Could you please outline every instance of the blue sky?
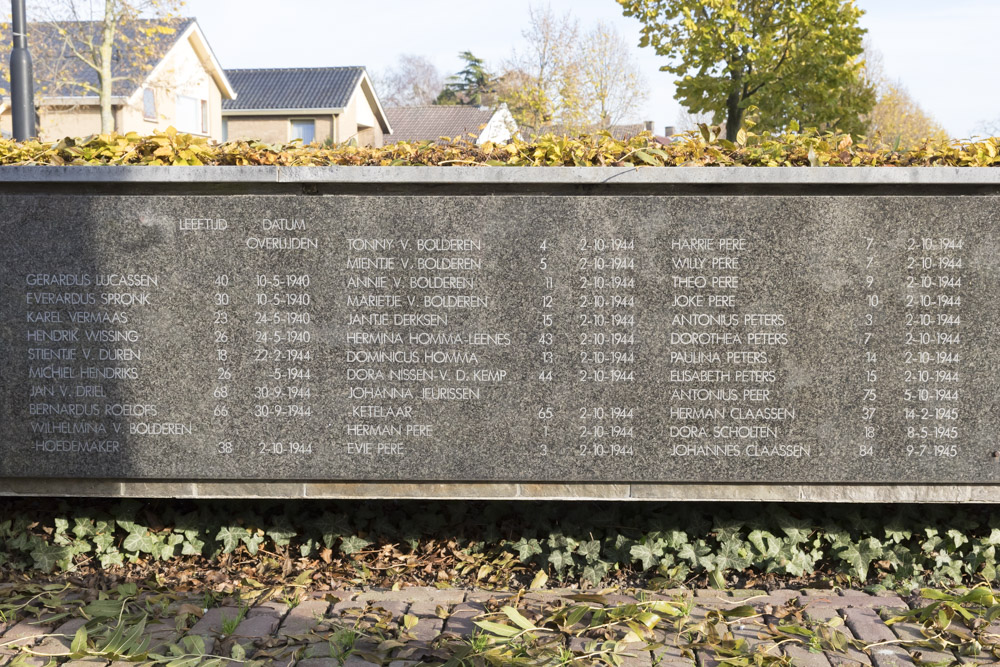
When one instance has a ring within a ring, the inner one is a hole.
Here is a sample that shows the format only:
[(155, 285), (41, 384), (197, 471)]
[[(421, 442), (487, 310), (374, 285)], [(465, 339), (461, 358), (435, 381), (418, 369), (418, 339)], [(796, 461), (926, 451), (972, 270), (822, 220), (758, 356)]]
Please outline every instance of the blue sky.
[[(520, 40), (529, 7), (547, 4), (558, 14), (570, 11), (585, 28), (601, 20), (614, 24), (631, 45), (638, 42), (639, 23), (623, 16), (615, 0), (423, 0), (382, 0), (375, 2), (334, 0), (187, 0), (183, 13), (197, 17), (224, 68), (359, 65), (375, 70), (392, 66), (400, 54), (426, 55), (446, 75), (462, 67), (456, 54), (467, 49), (491, 63), (503, 59)], [(990, 35), (1000, 23), (1000, 0), (859, 0), (858, 4), (867, 12), (862, 21), (875, 47), (883, 53), (886, 75), (901, 80), (916, 100), (943, 125), (953, 137), (969, 137), (979, 121), (1000, 120), (1000, 56)], [(673, 98), (672, 75), (657, 71), (663, 61), (650, 50), (635, 47), (635, 55), (652, 92), (637, 120), (653, 120), (658, 128), (675, 124), (680, 108)]]

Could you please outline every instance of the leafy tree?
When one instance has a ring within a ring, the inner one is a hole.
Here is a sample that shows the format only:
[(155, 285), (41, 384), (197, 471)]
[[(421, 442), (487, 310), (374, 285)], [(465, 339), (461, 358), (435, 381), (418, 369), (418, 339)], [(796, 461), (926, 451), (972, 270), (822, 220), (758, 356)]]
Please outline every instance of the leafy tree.
[(496, 79), (486, 68), (485, 61), (475, 56), (469, 51), (465, 51), (460, 54), (460, 58), (466, 62), (466, 66), (455, 75), (449, 77), (447, 84), (436, 99), (436, 104), (447, 105), (469, 105), (480, 106), (492, 104), (495, 100)]
[(559, 122), (568, 127), (583, 125), (581, 74), (577, 50), (579, 31), (578, 22), (568, 13), (558, 18), (548, 7), (540, 10), (531, 6), (529, 10), (529, 25), (522, 33), (526, 47), (515, 51), (505, 63), (500, 94), (521, 126), (537, 133), (547, 123)]
[[(99, 99), (102, 134), (115, 130), (112, 105), (113, 83), (123, 80), (138, 88), (152, 68), (146, 64), (164, 52), (176, 30), (172, 24), (183, 0), (50, 0), (41, 3), (33, 13), (44, 22), (33, 27), (43, 32), (42, 39), (33, 39), (32, 47), (36, 52), (36, 78), (44, 82), (46, 94), (54, 96), (96, 95)], [(81, 67), (96, 73), (97, 85), (92, 84), (79, 75)]]
[(644, 82), (627, 45), (617, 31), (607, 24), (600, 23), (586, 33), (581, 32), (578, 21), (569, 14), (557, 17), (549, 8), (539, 9), (532, 7), (529, 14), (529, 24), (523, 32), (524, 46), (516, 50), (504, 64), (504, 71), (500, 78), (499, 95), (528, 134), (544, 131), (552, 124), (558, 124), (563, 131), (574, 132), (608, 127), (635, 113), (646, 95)]
[(591, 116), (596, 115), (598, 124), (603, 128), (620, 123), (635, 113), (648, 96), (644, 80), (628, 45), (614, 27), (603, 22), (597, 24), (585, 37), (579, 51), (581, 58), (580, 68), (585, 85), (585, 96), (592, 104)]
[(642, 24), (640, 43), (671, 59), (661, 69), (681, 77), (676, 83), (678, 100), (692, 113), (712, 112), (716, 122), (725, 121), (727, 138), (734, 141), (751, 104), (760, 110), (759, 126), (763, 129), (781, 128), (794, 118), (804, 125), (835, 126), (841, 129), (859, 129), (859, 117), (869, 112), (874, 104), (874, 90), (860, 77), (863, 29), (857, 24), (863, 12), (852, 0), (618, 0), (626, 16), (636, 17)]
[(431, 105), (444, 88), (443, 78), (433, 63), (424, 56), (406, 54), (400, 57), (397, 65), (374, 76), (376, 90), (382, 103), (389, 107)]
[(869, 126), (868, 135), (875, 137), (879, 137), (895, 149), (911, 149), (928, 139), (946, 142), (948, 138), (947, 132), (929, 115), (918, 104), (899, 81), (887, 81), (880, 88), (878, 100), (868, 119)]
[(999, 117), (991, 121), (980, 121), (975, 128), (975, 132), (981, 135), (996, 137), (1000, 136), (1000, 117)]
[(864, 46), (864, 60), (863, 77), (874, 87), (877, 97), (876, 103), (870, 114), (865, 117), (866, 127), (865, 132), (868, 136), (880, 139), (896, 150), (910, 150), (928, 139), (940, 141), (945, 141), (949, 138), (946, 132), (911, 96), (901, 81), (889, 79), (885, 74), (882, 55), (866, 38)]

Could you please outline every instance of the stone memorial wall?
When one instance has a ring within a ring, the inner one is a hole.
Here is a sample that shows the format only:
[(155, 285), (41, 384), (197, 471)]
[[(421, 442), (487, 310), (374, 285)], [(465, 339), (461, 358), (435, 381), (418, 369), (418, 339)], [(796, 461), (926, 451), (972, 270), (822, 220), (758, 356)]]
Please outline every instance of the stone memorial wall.
[(984, 170), (434, 169), (195, 170), (7, 168), (0, 195), (3, 256), (0, 278), (0, 493), (201, 496), (742, 498), (804, 500), (989, 500), (1000, 480), (1000, 305), (1000, 200), (996, 178)]

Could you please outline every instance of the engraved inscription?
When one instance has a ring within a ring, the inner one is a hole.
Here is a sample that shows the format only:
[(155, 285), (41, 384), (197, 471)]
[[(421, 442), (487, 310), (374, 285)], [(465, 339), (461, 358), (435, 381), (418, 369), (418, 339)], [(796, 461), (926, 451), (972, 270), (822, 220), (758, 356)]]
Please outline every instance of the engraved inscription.
[(25, 195), (0, 196), (18, 238), (6, 247), (0, 273), (0, 421), (0, 475), (183, 479), (744, 482), (962, 483), (1000, 481), (995, 452), (995, 368), (1000, 368), (997, 237), (990, 215), (995, 197), (800, 196), (325, 195), (149, 196), (76, 195), (27, 207)]

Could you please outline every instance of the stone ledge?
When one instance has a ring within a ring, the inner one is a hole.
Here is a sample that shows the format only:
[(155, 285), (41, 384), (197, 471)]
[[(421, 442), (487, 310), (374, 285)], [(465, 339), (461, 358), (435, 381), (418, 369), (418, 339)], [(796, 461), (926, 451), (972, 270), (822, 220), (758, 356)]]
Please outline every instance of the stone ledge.
[(727, 186), (834, 185), (876, 186), (881, 185), (953, 185), (957, 186), (1000, 185), (1000, 169), (960, 167), (853, 167), (831, 168), (781, 167), (475, 167), (360, 167), (345, 166), (311, 167), (232, 166), (179, 167), (131, 166), (15, 166), (0, 166), (0, 183), (205, 183), (297, 183), (363, 185), (431, 184), (448, 185), (506, 184), (523, 185), (713, 185)]
[(894, 503), (993, 503), (1000, 491), (1000, 485), (965, 485), (953, 484), (923, 485), (807, 484), (686, 484), (682, 483), (520, 482), (381, 482), (365, 481), (319, 482), (232, 480), (116, 480), (86, 479), (0, 478), (0, 497), (42, 496), (55, 497), (101, 497), (217, 499), (233, 498), (258, 499), (350, 499), (547, 500), (684, 501), (724, 502), (731, 501), (775, 502)]

